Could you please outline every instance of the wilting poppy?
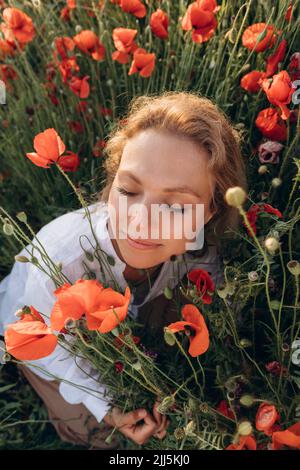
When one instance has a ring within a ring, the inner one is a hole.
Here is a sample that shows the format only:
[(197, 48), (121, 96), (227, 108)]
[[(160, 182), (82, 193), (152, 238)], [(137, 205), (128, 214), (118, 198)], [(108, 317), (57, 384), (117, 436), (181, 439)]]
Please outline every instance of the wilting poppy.
[(159, 7), (155, 12), (151, 14), (150, 21), (150, 27), (152, 32), (158, 37), (162, 39), (164, 39), (168, 38), (168, 24), (169, 22), (167, 14), (162, 10)]
[(236, 444), (232, 444), (225, 448), (227, 449), (224, 450), (256, 450), (257, 448), (257, 446), (256, 441), (254, 437), (250, 435), (246, 436), (239, 436), (239, 442)]
[(258, 146), (258, 150), (259, 160), (262, 164), (268, 163), (273, 164), (278, 164), (279, 162), (279, 157), (281, 152), (283, 148), (283, 145), (278, 142), (269, 140), (263, 142)]
[(264, 136), (270, 139), (278, 141), (285, 141), (287, 138), (287, 128), (285, 122), (281, 118), (278, 112), (275, 108), (267, 108), (260, 111), (255, 121), (256, 126)]
[(50, 319), (52, 328), (60, 332), (64, 326), (67, 319), (79, 320), (85, 314), (88, 330), (97, 330), (102, 333), (108, 332), (115, 328), (119, 323), (123, 321), (126, 317), (131, 295), (128, 287), (126, 287), (125, 294), (123, 295), (115, 291), (111, 288), (105, 288), (96, 280), (85, 280), (79, 279), (74, 285), (66, 284), (59, 288), (54, 293), (58, 299), (52, 310)]
[(273, 47), (276, 40), (275, 31), (275, 27), (262, 22), (260, 23), (256, 23), (246, 28), (242, 36), (242, 43), (246, 48), (250, 50), (254, 50), (257, 52), (262, 52), (268, 48)]
[(82, 78), (75, 76), (73, 76), (68, 83), (69, 88), (72, 90), (74, 94), (78, 96), (82, 99), (86, 99), (89, 96), (90, 92), (90, 87), (88, 81), (90, 77), (89, 76), (85, 76)]
[(7, 352), (17, 359), (23, 361), (36, 360), (50, 355), (54, 350), (57, 344), (57, 337), (53, 333), (50, 327), (47, 326), (43, 318), (33, 306), (29, 306), (30, 313), (23, 313), (20, 320), (9, 325), (4, 334)]
[(138, 72), (142, 77), (149, 77), (152, 73), (154, 69), (155, 65), (155, 59), (156, 57), (154, 53), (147, 53), (145, 49), (141, 48), (139, 48), (134, 52), (134, 56), (128, 75), (131, 75)]
[(185, 321), (180, 321), (173, 323), (169, 324), (166, 328), (174, 333), (181, 331), (185, 331), (188, 336), (190, 342), (189, 353), (192, 357), (195, 357), (202, 354), (206, 352), (209, 346), (209, 333), (203, 316), (195, 305), (191, 304), (185, 304), (182, 309), (182, 315)]
[(299, 422), (282, 431), (275, 431), (272, 435), (272, 450), (280, 450), (284, 448), (285, 445), (288, 448), (296, 449), (300, 449), (300, 422)]
[(275, 406), (267, 403), (261, 403), (256, 414), (256, 419), (255, 421), (257, 430), (262, 431), (267, 435), (271, 435), (273, 431), (275, 423), (281, 418)]
[(265, 76), (266, 74), (266, 79), (267, 78), (273, 75), (277, 72), (278, 68), (278, 64), (284, 60), (285, 52), (286, 52), (287, 42), (284, 38), (280, 43), (275, 52), (267, 58), (266, 63), (267, 61)]
[(201, 296), (201, 299), (204, 304), (209, 304), (212, 302), (212, 298), (215, 288), (214, 283), (210, 275), (206, 270), (202, 269), (194, 269), (187, 274), (188, 279), (193, 282), (196, 286), (198, 295)]
[(16, 8), (5, 8), (2, 14), (4, 22), (1, 25), (1, 29), (6, 39), (12, 42), (16, 41), (21, 44), (25, 44), (32, 41), (35, 35), (35, 29), (31, 18), (26, 14), (20, 10)]
[[(275, 215), (280, 218), (282, 218), (282, 213), (277, 209), (266, 203), (263, 203), (259, 204), (253, 204), (249, 209), (246, 214), (246, 216), (252, 228), (254, 233), (256, 234), (257, 228), (256, 230), (256, 225), (257, 217), (259, 212), (266, 212)], [(252, 235), (249, 230), (245, 223), (244, 221), (243, 224), (246, 228), (250, 237)]]
[(196, 43), (200, 43), (208, 41), (213, 35), (217, 27), (218, 23), (216, 18), (214, 14), (216, 7), (216, 2), (212, 0), (212, 1), (207, 0), (205, 1), (196, 1), (189, 5), (187, 10), (183, 18), (181, 23), (182, 29), (187, 31), (192, 29), (192, 40)]
[(284, 70), (277, 74), (272, 77), (272, 79), (264, 79), (261, 84), (262, 88), (265, 92), (270, 103), (280, 108), (282, 113), (281, 116), (282, 119), (288, 119), (290, 112), (286, 105), (290, 103), (293, 94), (296, 89), (291, 80), (288, 73)]
[(33, 146), (37, 153), (27, 153), (26, 156), (36, 165), (44, 168), (48, 168), (51, 163), (57, 162), (60, 157), (65, 151), (65, 145), (57, 133), (54, 128), (49, 128), (35, 136)]
[(235, 417), (233, 411), (229, 408), (227, 403), (226, 400), (222, 400), (216, 408), (217, 412), (218, 411), (225, 416), (231, 419), (235, 419)]

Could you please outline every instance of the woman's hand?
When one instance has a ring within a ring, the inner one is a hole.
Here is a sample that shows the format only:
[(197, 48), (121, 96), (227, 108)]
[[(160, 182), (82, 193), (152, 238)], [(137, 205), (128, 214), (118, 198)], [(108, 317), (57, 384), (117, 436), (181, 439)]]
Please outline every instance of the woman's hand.
[[(112, 409), (109, 413), (104, 416), (103, 420), (108, 424), (116, 428), (124, 435), (136, 443), (142, 445), (147, 442), (150, 437), (154, 436), (162, 440), (166, 433), (166, 428), (170, 422), (167, 422), (166, 416), (161, 415), (156, 408), (159, 402), (156, 402), (153, 408), (154, 419), (146, 409), (141, 408), (124, 414), (121, 409), (114, 407)], [(138, 424), (142, 419), (144, 421)]]

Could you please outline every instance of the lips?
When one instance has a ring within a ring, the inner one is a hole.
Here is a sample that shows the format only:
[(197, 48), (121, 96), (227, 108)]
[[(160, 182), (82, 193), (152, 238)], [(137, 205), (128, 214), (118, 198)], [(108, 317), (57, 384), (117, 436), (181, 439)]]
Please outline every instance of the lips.
[(158, 248), (159, 246), (163, 246), (159, 243), (152, 243), (147, 241), (141, 240), (139, 240), (132, 238), (128, 235), (127, 236), (127, 242), (132, 246), (135, 248), (140, 248), (138, 249), (145, 250), (149, 249)]

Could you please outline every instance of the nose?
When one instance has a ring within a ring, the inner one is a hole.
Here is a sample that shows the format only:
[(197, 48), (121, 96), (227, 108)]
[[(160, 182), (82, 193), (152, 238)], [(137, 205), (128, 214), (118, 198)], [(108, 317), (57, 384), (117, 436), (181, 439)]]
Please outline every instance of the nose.
[(153, 240), (154, 241), (159, 239), (159, 228), (155, 222), (155, 221), (151, 219), (151, 202), (144, 203), (135, 204), (133, 208), (132, 206), (129, 211), (129, 222), (139, 234), (139, 237), (149, 241)]

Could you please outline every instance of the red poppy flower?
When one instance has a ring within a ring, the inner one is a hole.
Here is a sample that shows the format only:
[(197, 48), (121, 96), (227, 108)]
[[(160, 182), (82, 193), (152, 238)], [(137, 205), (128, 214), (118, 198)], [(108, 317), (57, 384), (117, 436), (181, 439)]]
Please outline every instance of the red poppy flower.
[(141, 48), (138, 48), (134, 53), (134, 58), (129, 71), (127, 75), (131, 75), (138, 72), (142, 77), (149, 77), (152, 73), (154, 69), (155, 65), (155, 59), (156, 57), (154, 53), (147, 53), (145, 49)]
[[(244, 32), (242, 36), (242, 43), (246, 48), (250, 50), (254, 50), (257, 52), (262, 52), (268, 48), (273, 47), (276, 40), (275, 30), (274, 26), (270, 25), (267, 26), (266, 23), (256, 23), (248, 27)], [(259, 40), (264, 34), (263, 39)]]
[(291, 100), (296, 87), (292, 82), (287, 72), (284, 70), (273, 76), (272, 80), (270, 79), (264, 79), (261, 85), (266, 94), (269, 101), (272, 104), (279, 107), (282, 111), (281, 118), (285, 120), (290, 116), (290, 111), (286, 106)]
[(141, 18), (145, 17), (147, 12), (145, 7), (140, 0), (120, 0), (118, 3), (124, 12), (130, 13), (137, 17), (137, 18)]
[(235, 419), (234, 413), (233, 412), (228, 406), (226, 400), (222, 400), (219, 404), (216, 409), (218, 411), (225, 416), (231, 419)]
[(4, 335), (7, 352), (17, 359), (22, 361), (35, 360), (48, 356), (53, 352), (57, 344), (57, 338), (46, 324), (43, 318), (33, 306), (30, 306), (30, 313), (23, 313), (20, 320), (9, 325)]
[(250, 435), (246, 436), (239, 436), (239, 442), (236, 444), (232, 444), (228, 446), (225, 450), (256, 450), (257, 448), (257, 446), (256, 441), (254, 437)]
[[(266, 203), (262, 203), (260, 204), (253, 204), (248, 211), (247, 210), (246, 216), (255, 234), (256, 234), (256, 228), (257, 214), (264, 211), (271, 214), (275, 215), (280, 218), (282, 217), (282, 213), (277, 209)], [(252, 236), (249, 229), (248, 228), (244, 222), (243, 223), (243, 224), (246, 228), (248, 232), (249, 236)]]
[(272, 450), (280, 450), (284, 448), (284, 446), (294, 449), (300, 449), (300, 421), (287, 429), (283, 431), (277, 431), (272, 434)]
[(286, 12), (285, 18), (287, 21), (291, 21), (292, 20), (293, 8), (293, 4), (291, 3), (288, 7), (287, 11)]
[(279, 115), (278, 111), (274, 108), (267, 108), (260, 111), (256, 119), (255, 123), (257, 127), (264, 136), (270, 139), (278, 141), (285, 141), (287, 138), (287, 130), (286, 125)]
[(267, 435), (271, 435), (273, 431), (274, 423), (275, 425), (276, 421), (280, 420), (280, 416), (276, 409), (276, 407), (267, 403), (261, 403), (261, 404), (258, 409), (256, 416), (256, 428), (258, 431), (262, 431)]
[(82, 134), (84, 132), (84, 128), (83, 124), (79, 121), (73, 121), (73, 120), (68, 122), (68, 126), (73, 133), (75, 133)]
[(17, 78), (17, 74), (12, 66), (8, 64), (0, 64), (0, 77), (3, 82), (7, 85), (9, 80), (13, 80)]
[(151, 14), (150, 21), (150, 27), (152, 32), (158, 37), (162, 39), (164, 39), (168, 38), (168, 24), (169, 22), (167, 14), (162, 10), (158, 8), (155, 12)]
[(56, 51), (60, 56), (62, 61), (63, 60), (68, 58), (68, 52), (74, 50), (75, 44), (73, 40), (71, 38), (67, 37), (56, 37), (54, 41), (55, 49), (56, 47)]
[(298, 80), (300, 77), (300, 52), (296, 52), (291, 56), (288, 68), (290, 73), (290, 75), (292, 78), (292, 80)]
[(106, 49), (97, 36), (93, 31), (89, 30), (84, 30), (80, 32), (80, 33), (73, 37), (73, 39), (77, 47), (83, 52), (90, 55), (94, 60), (99, 61), (104, 60), (105, 56)]
[(72, 77), (68, 84), (69, 88), (72, 90), (74, 94), (80, 97), (81, 99), (85, 99), (89, 96), (90, 92), (90, 87), (88, 83), (88, 81), (90, 77), (86, 76), (82, 78), (74, 76), (75, 77)]
[(285, 53), (286, 53), (287, 42), (284, 38), (280, 43), (275, 52), (267, 58), (266, 72), (265, 73), (266, 78), (267, 78), (273, 75), (277, 72), (278, 68), (278, 64), (284, 60)]
[(100, 158), (103, 154), (103, 148), (104, 148), (106, 144), (105, 140), (101, 139), (99, 141), (98, 139), (94, 146), (92, 150), (93, 155), (98, 158), (99, 156)]
[(200, 1), (196, 1), (189, 5), (187, 10), (182, 20), (182, 29), (187, 31), (192, 29), (192, 40), (196, 43), (200, 43), (205, 42), (210, 39), (213, 35), (217, 27), (218, 23), (216, 17), (215, 19), (214, 10), (212, 10), (212, 6), (215, 5), (215, 2), (206, 1), (202, 2)]
[(72, 57), (65, 59), (60, 63), (58, 63), (58, 68), (61, 74), (62, 79), (64, 83), (71, 79), (74, 73), (79, 72), (79, 67), (76, 61), (76, 57)]
[(195, 305), (191, 304), (185, 304), (182, 309), (182, 315), (185, 321), (180, 321), (173, 323), (169, 324), (166, 328), (174, 333), (181, 331), (185, 331), (188, 335), (189, 340), (190, 342), (189, 353), (193, 358), (206, 352), (209, 346), (209, 333), (203, 316)]
[(211, 304), (212, 300), (213, 292), (214, 294), (215, 287), (214, 283), (211, 277), (207, 271), (203, 269), (194, 269), (187, 274), (188, 279), (193, 282), (196, 286), (197, 290), (197, 294), (201, 296), (201, 299), (204, 304)]
[(259, 91), (260, 89), (260, 85), (259, 81), (265, 77), (265, 73), (255, 70), (243, 76), (240, 82), (240, 86), (247, 91), (251, 93), (255, 93)]
[(1, 60), (5, 59), (8, 56), (12, 56), (16, 50), (13, 44), (6, 40), (0, 39), (0, 56)]
[(61, 156), (58, 162), (58, 164), (64, 171), (71, 172), (75, 172), (78, 168), (80, 164), (80, 160), (79, 155), (70, 151), (67, 151), (65, 155)]
[(27, 153), (26, 156), (36, 165), (44, 168), (48, 168), (51, 163), (57, 162), (60, 157), (65, 151), (65, 145), (57, 133), (54, 128), (49, 128), (42, 132), (37, 135), (34, 139), (33, 146), (37, 153)]
[(124, 368), (124, 364), (122, 362), (118, 361), (116, 361), (114, 365), (115, 367), (115, 371), (118, 373), (122, 373), (122, 372)]
[(115, 47), (118, 51), (126, 53), (130, 53), (137, 49), (137, 45), (135, 44), (134, 40), (138, 32), (136, 29), (132, 29), (124, 28), (119, 27), (114, 29), (112, 35)]
[(124, 295), (115, 291), (111, 288), (105, 288), (96, 280), (85, 280), (79, 279), (73, 286), (67, 283), (57, 289), (54, 293), (58, 299), (53, 308), (50, 317), (51, 325), (54, 330), (60, 331), (65, 325), (66, 320), (71, 318), (77, 321), (85, 315), (87, 326), (89, 330), (97, 330), (102, 333), (106, 333), (111, 331), (121, 322), (125, 320), (131, 295), (130, 290), (127, 286)]
[(31, 18), (26, 14), (20, 10), (16, 8), (5, 8), (2, 13), (3, 17), (4, 23), (1, 24), (1, 29), (6, 39), (13, 43), (16, 41), (21, 44), (25, 44), (32, 41), (35, 36), (35, 29)]

